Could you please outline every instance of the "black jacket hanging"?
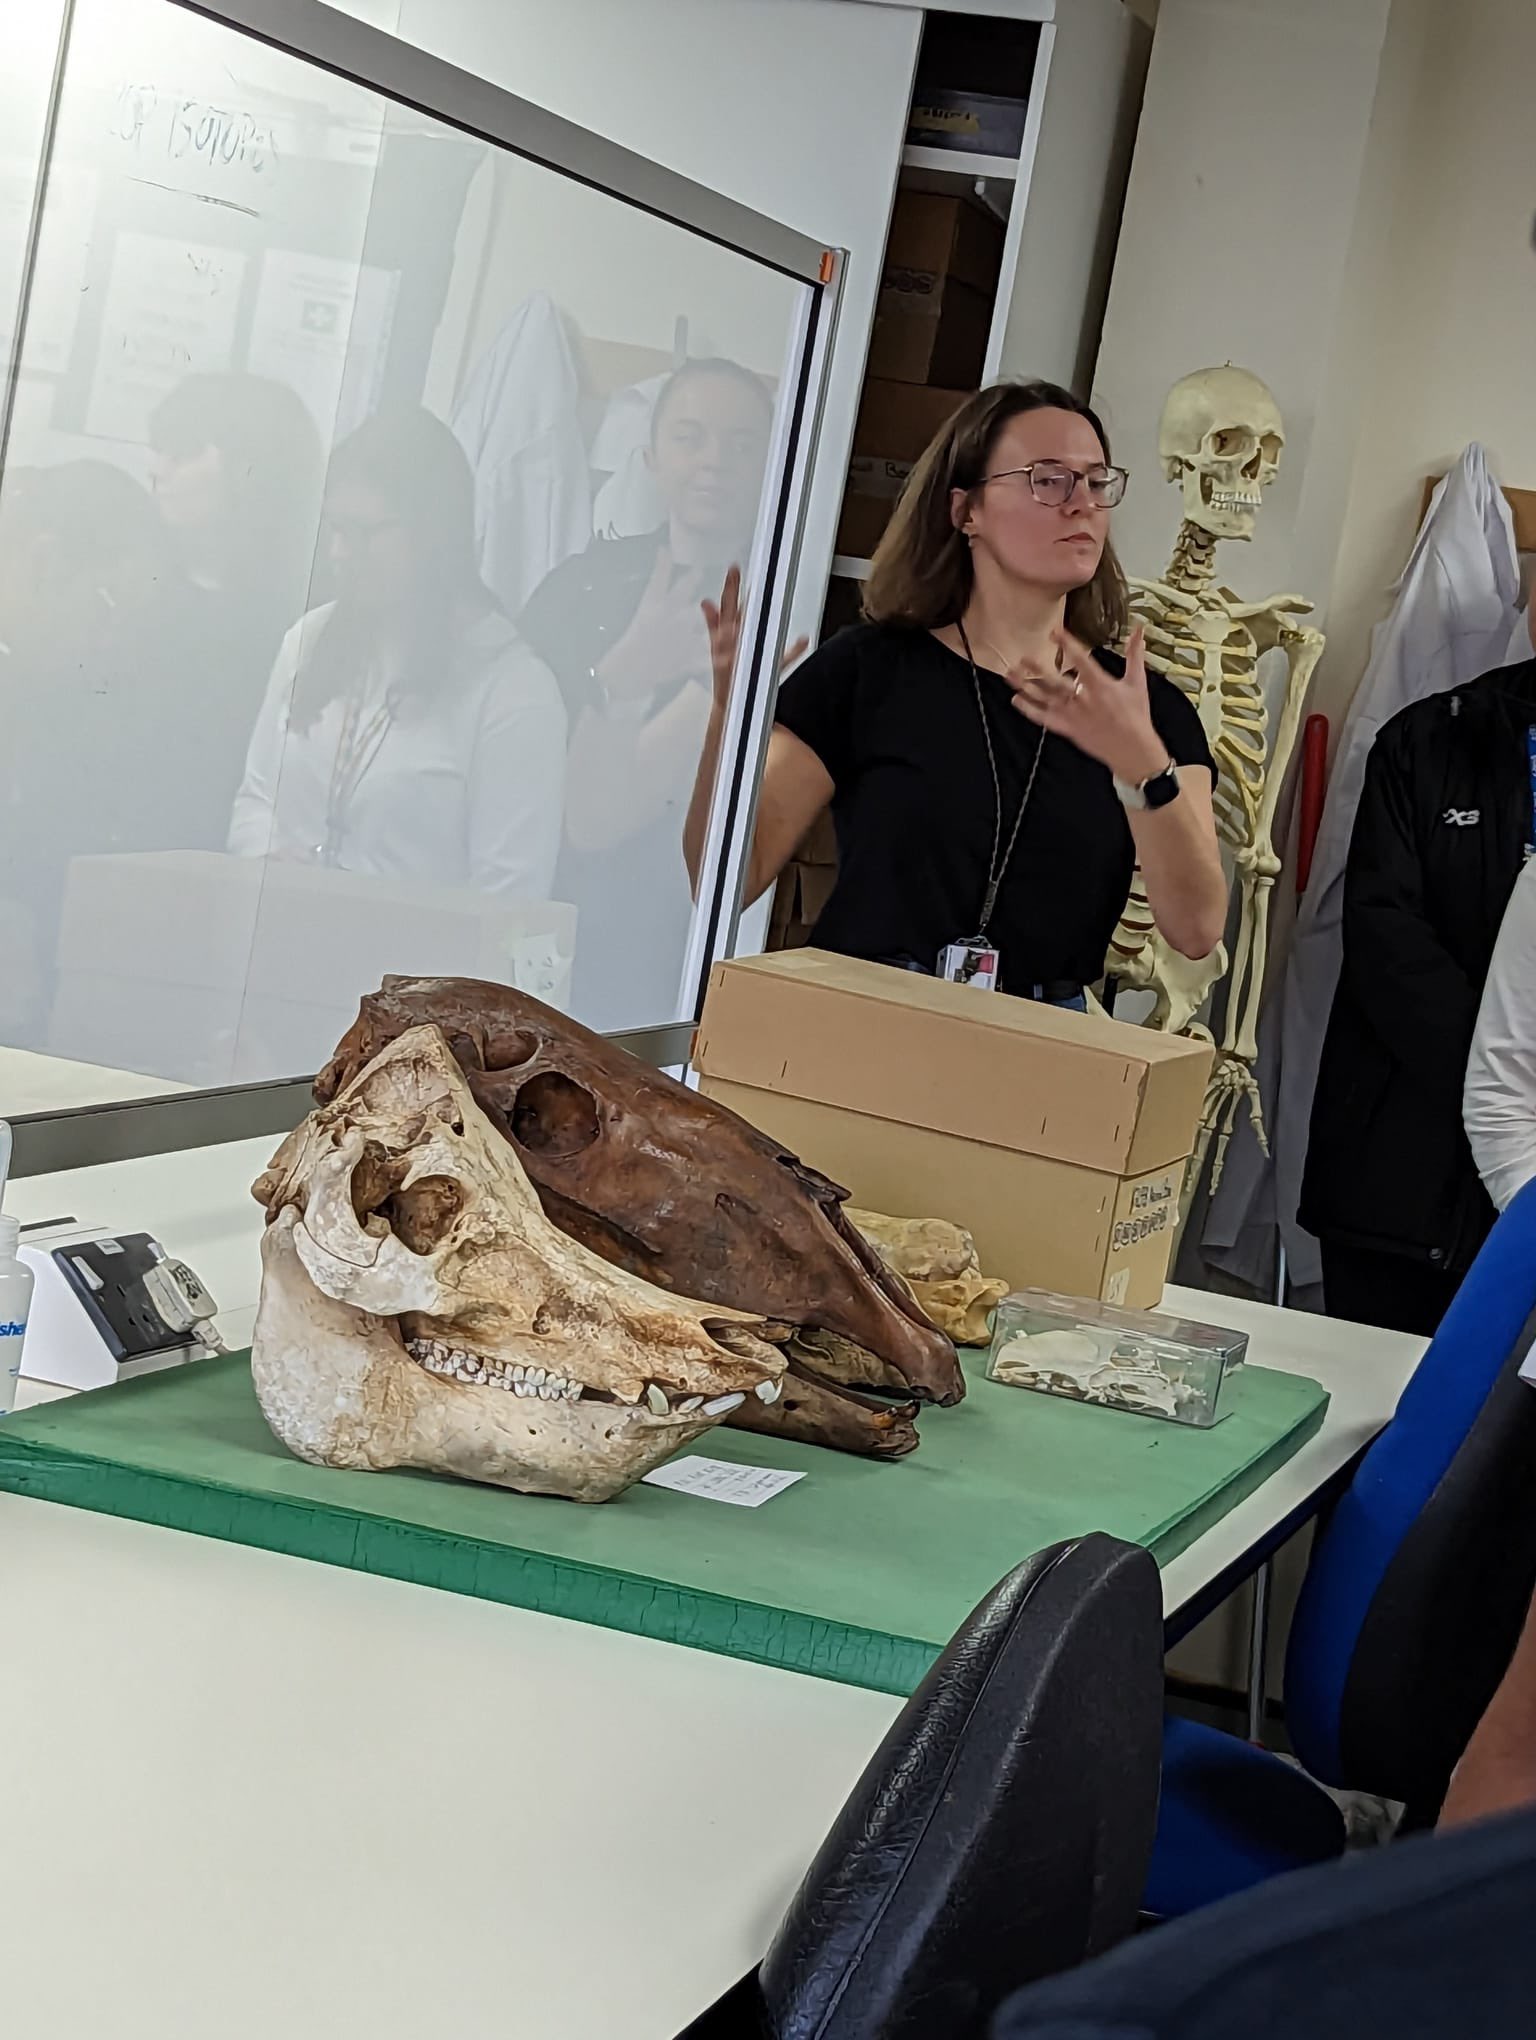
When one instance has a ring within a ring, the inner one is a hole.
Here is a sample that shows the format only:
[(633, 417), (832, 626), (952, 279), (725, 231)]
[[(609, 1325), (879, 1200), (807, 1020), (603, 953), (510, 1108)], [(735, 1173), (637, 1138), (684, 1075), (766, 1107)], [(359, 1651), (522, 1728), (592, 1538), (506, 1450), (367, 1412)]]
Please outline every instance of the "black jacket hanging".
[(1342, 963), (1315, 1091), (1299, 1219), (1314, 1235), (1373, 1250), (1397, 1252), (1457, 1274), (1470, 1264), (1494, 1217), (1461, 1126), (1463, 1082), (1480, 999), (1498, 930), (1532, 830), (1533, 802), (1526, 733), (1536, 722), (1535, 659), (1409, 706), (1384, 725), (1370, 753), (1345, 874)]

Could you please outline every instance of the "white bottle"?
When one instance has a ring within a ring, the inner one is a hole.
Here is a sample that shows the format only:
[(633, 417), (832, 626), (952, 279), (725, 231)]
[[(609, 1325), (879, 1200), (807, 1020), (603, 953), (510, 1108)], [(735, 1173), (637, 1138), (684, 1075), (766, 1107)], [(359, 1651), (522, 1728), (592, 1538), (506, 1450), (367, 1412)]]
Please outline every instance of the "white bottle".
[(0, 1417), (14, 1409), (20, 1374), (24, 1341), (34, 1285), (33, 1271), (19, 1258), (20, 1220), (0, 1213)]

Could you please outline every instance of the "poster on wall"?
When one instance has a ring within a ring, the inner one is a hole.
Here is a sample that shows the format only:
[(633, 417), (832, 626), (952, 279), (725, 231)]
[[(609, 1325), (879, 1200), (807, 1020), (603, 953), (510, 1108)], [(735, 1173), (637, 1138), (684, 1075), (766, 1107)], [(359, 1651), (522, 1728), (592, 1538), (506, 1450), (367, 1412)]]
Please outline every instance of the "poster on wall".
[(377, 408), (393, 321), (399, 272), (290, 250), (272, 250), (263, 259), (246, 363), (253, 373), (273, 377), (292, 387), (307, 404), (324, 439), (334, 444)]
[(150, 414), (160, 401), (191, 374), (226, 371), (231, 365), (246, 257), (234, 249), (127, 231), (117, 237), (84, 429), (93, 436), (132, 442), (144, 441)]

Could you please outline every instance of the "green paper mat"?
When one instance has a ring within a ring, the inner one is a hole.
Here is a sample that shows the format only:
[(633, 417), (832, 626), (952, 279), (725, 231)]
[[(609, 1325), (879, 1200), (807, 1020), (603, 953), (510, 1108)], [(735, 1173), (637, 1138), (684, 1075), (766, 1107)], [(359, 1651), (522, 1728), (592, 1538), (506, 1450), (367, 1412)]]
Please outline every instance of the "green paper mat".
[(690, 1449), (707, 1457), (805, 1472), (805, 1478), (755, 1510), (639, 1484), (608, 1505), (581, 1505), (419, 1474), (346, 1472), (308, 1466), (289, 1455), (264, 1425), (243, 1354), (162, 1372), (0, 1420), (0, 1488), (650, 1636), (895, 1694), (910, 1693), (974, 1604), (1017, 1563), (1046, 1544), (1097, 1529), (1143, 1545), (1165, 1565), (1279, 1468), (1321, 1424), (1328, 1395), (1308, 1378), (1245, 1366), (1223, 1388), (1226, 1417), (1207, 1432), (988, 1383), (974, 1364), (966, 1402), (922, 1415), (920, 1451), (903, 1461), (882, 1464), (719, 1427)]

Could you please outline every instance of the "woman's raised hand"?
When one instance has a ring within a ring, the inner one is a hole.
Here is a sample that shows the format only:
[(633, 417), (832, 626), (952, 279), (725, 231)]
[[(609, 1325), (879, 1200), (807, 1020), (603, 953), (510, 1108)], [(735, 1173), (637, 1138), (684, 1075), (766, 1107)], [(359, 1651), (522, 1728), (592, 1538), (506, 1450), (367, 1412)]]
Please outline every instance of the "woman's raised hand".
[(1117, 780), (1137, 786), (1166, 768), (1170, 756), (1151, 719), (1143, 631), (1138, 627), (1126, 645), (1124, 679), (1113, 676), (1100, 665), (1090, 649), (1063, 628), (1052, 633), (1061, 663), (1049, 672), (1022, 660), (1006, 676), (1015, 693), (1014, 707), (1038, 727), (1064, 737), (1082, 751), (1108, 768)]
[[(701, 605), (709, 636), (714, 703), (717, 714), (723, 714), (727, 705), (739, 647), (741, 626), (742, 584), (740, 569), (733, 566), (728, 572), (718, 604), (706, 599)], [(802, 636), (784, 654), (780, 668), (781, 674), (803, 656), (810, 640)]]

